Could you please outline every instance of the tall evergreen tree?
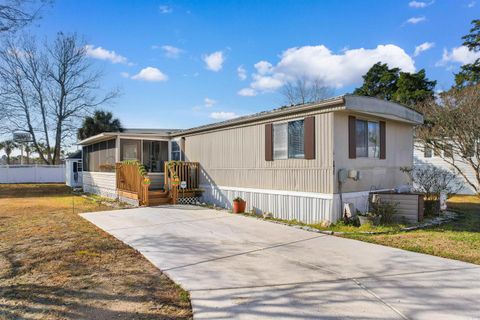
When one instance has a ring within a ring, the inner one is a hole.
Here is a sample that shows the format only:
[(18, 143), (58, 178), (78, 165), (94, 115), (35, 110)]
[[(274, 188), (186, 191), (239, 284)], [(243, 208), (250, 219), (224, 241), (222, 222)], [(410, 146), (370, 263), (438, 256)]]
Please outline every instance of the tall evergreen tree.
[(431, 81), (426, 78), (426, 74), (424, 69), (421, 69), (418, 73), (413, 73), (401, 72), (399, 78), (397, 82), (397, 89), (392, 98), (393, 101), (414, 107), (418, 103), (424, 101), (429, 98), (433, 98), (436, 81)]
[(400, 72), (400, 68), (389, 68), (387, 64), (383, 64), (379, 62), (372, 66), (368, 72), (363, 76), (364, 82), (361, 87), (355, 89), (353, 93), (357, 95), (370, 96), (379, 98), (404, 104), (409, 106), (415, 108), (418, 103), (434, 96), (434, 88), (437, 81), (432, 81), (427, 78), (424, 68), (416, 73)]
[[(476, 59), (473, 63), (463, 65), (460, 70), (455, 76), (455, 83), (457, 88), (460, 88), (473, 85), (480, 83), (480, 59)], [(462, 37), (464, 41), (462, 46), (466, 46), (470, 51), (476, 52), (480, 52), (480, 20), (476, 19), (471, 22), (473, 26), (470, 30), (470, 33)]]
[(391, 100), (393, 95), (397, 89), (397, 83), (399, 76), (400, 68), (394, 68), (390, 69), (386, 63), (382, 64), (383, 63), (379, 62), (374, 64), (363, 77), (364, 81), (363, 85), (359, 88), (355, 89), (354, 94), (358, 95), (375, 97), (387, 100)]

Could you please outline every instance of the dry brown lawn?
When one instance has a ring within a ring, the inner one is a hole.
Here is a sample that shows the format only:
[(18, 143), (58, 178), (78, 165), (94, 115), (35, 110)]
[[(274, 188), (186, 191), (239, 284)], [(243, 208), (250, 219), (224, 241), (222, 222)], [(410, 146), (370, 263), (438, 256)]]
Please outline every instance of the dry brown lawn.
[(188, 294), (152, 265), (136, 251), (99, 229), (79, 216), (79, 212), (110, 210), (110, 208), (79, 196), (73, 196), (68, 188), (62, 185), (0, 185), (0, 319), (190, 319), (192, 315)]

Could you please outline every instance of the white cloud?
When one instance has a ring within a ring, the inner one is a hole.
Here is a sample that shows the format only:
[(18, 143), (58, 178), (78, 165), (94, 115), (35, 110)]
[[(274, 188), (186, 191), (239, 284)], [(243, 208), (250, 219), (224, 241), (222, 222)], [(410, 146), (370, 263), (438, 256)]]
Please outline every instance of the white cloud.
[(245, 68), (242, 65), (237, 68), (237, 72), (238, 78), (242, 81), (246, 80), (247, 76), (247, 72)]
[(418, 16), (420, 17), (413, 17), (408, 19), (405, 23), (410, 24), (418, 24), (418, 23), (426, 21), (426, 17), (422, 16)]
[(121, 72), (120, 75), (124, 78), (129, 78), (130, 76), (131, 75), (127, 72)]
[(167, 5), (160, 5), (159, 8), (160, 13), (165, 14), (171, 13), (173, 12), (173, 8)]
[(428, 5), (424, 2), (412, 1), (410, 2), (409, 3), (409, 7), (416, 8), (424, 8)]
[(211, 107), (217, 103), (217, 101), (213, 99), (206, 97), (204, 100), (204, 106), (207, 107)]
[(222, 51), (216, 51), (216, 52), (206, 55), (203, 56), (203, 59), (206, 65), (206, 69), (216, 72), (220, 71), (222, 69), (225, 58)]
[(89, 57), (96, 59), (109, 61), (115, 64), (123, 64), (132, 65), (132, 63), (128, 62), (127, 58), (118, 54), (114, 51), (110, 51), (99, 46), (100, 47), (93, 47), (95, 46), (89, 44), (85, 46), (86, 54)]
[(469, 8), (471, 8), (475, 6), (476, 5), (476, 1), (472, 1), (466, 6)]
[(219, 112), (214, 112), (210, 113), (209, 117), (216, 120), (227, 120), (239, 117), (235, 112), (227, 112), (221, 111)]
[(239, 91), (238, 92), (237, 94), (241, 96), (248, 96), (246, 97), (256, 96), (257, 94), (257, 93), (254, 89), (250, 88), (244, 88)]
[(141, 80), (151, 82), (165, 81), (169, 78), (157, 68), (153, 67), (147, 67), (143, 69), (139, 72), (139, 73), (131, 77), (131, 79), (136, 80)]
[(414, 56), (418, 56), (421, 53), (430, 49), (434, 47), (435, 44), (432, 42), (425, 42), (415, 47)]
[(171, 58), (177, 58), (181, 55), (180, 54), (184, 52), (185, 51), (181, 49), (170, 45), (165, 45), (161, 47), (166, 57)]
[(436, 65), (441, 66), (445, 65), (449, 63), (458, 63), (463, 65), (466, 64), (473, 63), (475, 60), (480, 58), (480, 52), (471, 51), (465, 46), (461, 46), (454, 48), (449, 52), (446, 48), (443, 53), (442, 58)]
[(305, 77), (309, 80), (319, 80), (323, 85), (338, 88), (360, 83), (364, 74), (377, 62), (387, 63), (391, 67), (397, 67), (407, 72), (415, 72), (414, 60), (401, 48), (395, 45), (388, 44), (378, 46), (372, 49), (363, 48), (346, 50), (338, 54), (334, 53), (323, 45), (313, 46), (296, 47), (287, 49), (281, 54), (279, 62), (275, 65), (267, 61), (261, 61), (255, 64), (256, 73), (252, 75), (253, 80), (250, 84), (250, 88), (241, 89), (238, 94), (246, 96), (251, 96), (263, 91), (272, 91), (278, 89), (287, 81), (300, 77)]

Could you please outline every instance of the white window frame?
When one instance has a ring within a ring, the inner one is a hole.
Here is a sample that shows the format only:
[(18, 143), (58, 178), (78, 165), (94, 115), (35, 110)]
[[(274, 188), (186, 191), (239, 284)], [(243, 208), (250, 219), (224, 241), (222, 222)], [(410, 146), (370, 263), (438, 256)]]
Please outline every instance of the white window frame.
[[(379, 159), (380, 159), (380, 147), (381, 149), (380, 140), (380, 122), (379, 120), (375, 120), (363, 118), (356, 118), (355, 121), (356, 121), (355, 126), (356, 129), (357, 128), (357, 124), (359, 121), (366, 122), (366, 132), (367, 136), (366, 143), (366, 156), (359, 156), (359, 154), (356, 149), (356, 157), (358, 158)], [(378, 156), (370, 156), (369, 153), (369, 148), (368, 129), (368, 125), (369, 123), (373, 123), (377, 124), (378, 130), (378, 153), (377, 151)], [(355, 140), (356, 142), (357, 137), (356, 135), (357, 133), (355, 128)], [(357, 149), (357, 143), (355, 143), (356, 147)]]
[[(272, 149), (273, 154), (272, 157), (274, 161), (277, 160), (282, 160), (297, 159), (301, 160), (305, 159), (305, 152), (303, 156), (304, 157), (289, 157), (289, 153), (288, 146), (289, 148), (288, 131), (288, 123), (298, 121), (303, 121), (303, 126), (304, 124), (305, 117), (300, 117), (302, 118), (296, 118), (275, 122), (272, 125), (273, 134), (272, 132), (272, 145), (273, 151)], [(286, 140), (286, 153), (285, 157), (280, 157), (282, 158), (275, 157), (275, 127), (276, 125), (280, 125), (282, 124), (286, 124), (286, 132), (287, 136), (285, 142)], [(303, 144), (305, 141), (305, 135), (303, 138)]]

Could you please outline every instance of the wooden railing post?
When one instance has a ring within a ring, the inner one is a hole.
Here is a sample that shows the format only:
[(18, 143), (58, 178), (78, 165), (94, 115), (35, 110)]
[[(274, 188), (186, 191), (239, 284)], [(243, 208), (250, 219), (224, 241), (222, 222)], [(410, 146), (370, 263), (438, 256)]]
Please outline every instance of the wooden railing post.
[(143, 187), (143, 203), (146, 205), (144, 206), (149, 206), (149, 186), (148, 184), (144, 184)]
[(177, 204), (178, 194), (178, 186), (174, 185), (173, 187), (172, 185), (172, 204)]

